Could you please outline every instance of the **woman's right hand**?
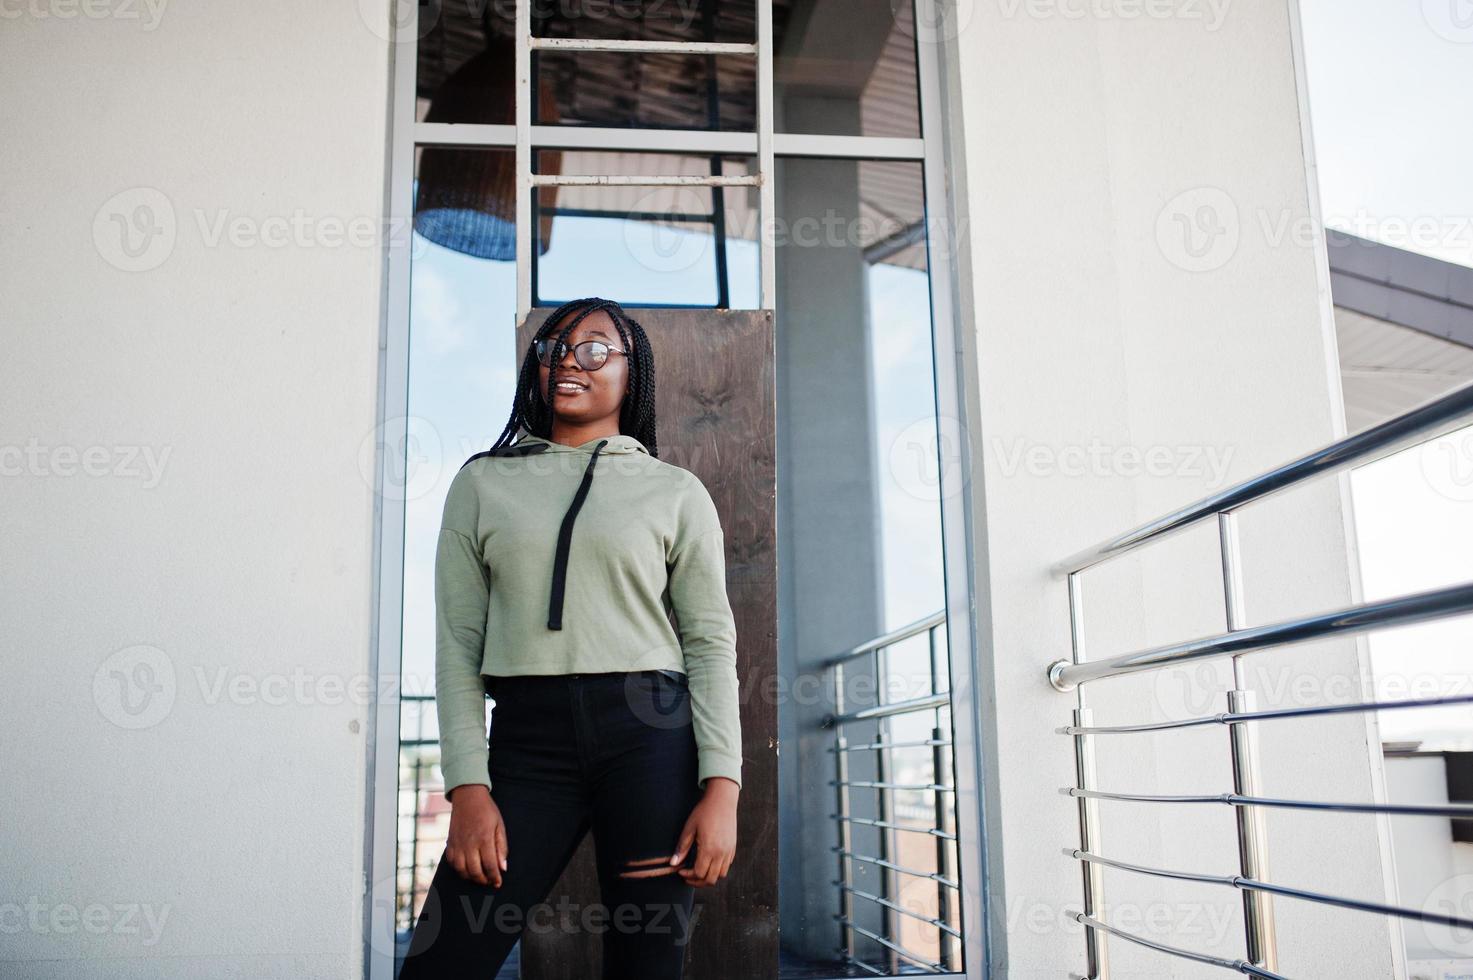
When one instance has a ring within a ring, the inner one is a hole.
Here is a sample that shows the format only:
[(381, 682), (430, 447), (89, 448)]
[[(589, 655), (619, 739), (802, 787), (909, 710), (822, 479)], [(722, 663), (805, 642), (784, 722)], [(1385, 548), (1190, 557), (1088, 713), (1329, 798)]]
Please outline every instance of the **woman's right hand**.
[(452, 813), (446, 847), (446, 857), (461, 876), (474, 882), (499, 888), (502, 882), (502, 873), (507, 867), (507, 840), (503, 819), (487, 788), (480, 784), (466, 784), (452, 789)]

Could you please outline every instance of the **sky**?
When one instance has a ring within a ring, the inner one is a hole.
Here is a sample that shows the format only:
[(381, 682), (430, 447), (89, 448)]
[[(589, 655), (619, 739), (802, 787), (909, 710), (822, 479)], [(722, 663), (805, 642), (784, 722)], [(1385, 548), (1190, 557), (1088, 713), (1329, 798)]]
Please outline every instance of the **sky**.
[(1460, 264), (1473, 266), (1473, 43), (1473, 4), (1468, 0), (1300, 0), (1311, 115), (1325, 225)]

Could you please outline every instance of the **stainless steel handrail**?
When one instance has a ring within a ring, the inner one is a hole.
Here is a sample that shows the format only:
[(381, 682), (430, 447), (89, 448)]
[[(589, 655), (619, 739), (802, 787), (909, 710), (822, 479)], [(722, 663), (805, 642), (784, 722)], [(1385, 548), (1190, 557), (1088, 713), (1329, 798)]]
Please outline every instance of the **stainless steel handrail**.
[[(834, 821), (837, 843), (829, 849), (837, 856), (839, 911), (834, 917), (841, 929), (841, 952), (847, 964), (874, 975), (895, 975), (908, 960), (933, 973), (960, 970), (961, 932), (956, 914), (959, 886), (956, 876), (956, 794), (948, 751), (952, 743), (945, 713), (951, 706), (944, 650), (938, 645), (938, 632), (946, 622), (945, 610), (935, 612), (822, 661), (822, 668), (832, 674), (834, 706), (819, 724), (833, 733), (834, 778), (828, 781), (835, 794)], [(885, 702), (883, 681), (888, 678), (891, 647), (924, 633), (929, 644), (930, 694)], [(936, 872), (906, 866), (894, 859), (901, 853), (898, 837), (901, 832), (930, 835), (933, 839)], [(922, 915), (900, 903), (900, 875), (935, 882), (935, 915)], [(846, 670), (857, 660), (866, 660), (876, 702), (846, 711)], [(906, 792), (929, 794), (933, 826), (908, 826), (896, 817), (896, 794)], [(899, 943), (901, 916), (934, 926), (935, 956), (917, 954)], [(892, 718), (931, 713), (930, 738), (889, 739)], [(914, 774), (895, 766), (895, 749), (929, 749), (929, 774), (924, 768)], [(856, 920), (855, 899), (874, 902), (879, 931), (864, 928)], [(873, 893), (855, 887), (855, 862), (872, 865), (879, 886)], [(883, 962), (884, 969), (862, 957), (855, 941), (861, 937), (875, 941), (881, 950), (865, 952)], [(867, 830), (877, 854), (862, 853), (854, 841), (855, 829)], [(850, 799), (855, 793), (874, 810), (873, 817), (853, 814)], [(851, 745), (845, 735), (854, 725), (864, 725), (862, 741)], [(873, 759), (871, 771), (851, 772), (851, 766), (863, 765), (866, 754)]]
[(869, 780), (831, 780), (828, 785), (881, 789), (903, 791), (915, 791), (954, 792), (955, 788), (947, 784), (933, 783), (928, 784), (898, 783), (889, 781)]
[(940, 885), (953, 890), (959, 890), (961, 884), (937, 873), (908, 868), (886, 860), (868, 855), (838, 848), (830, 848), (840, 855), (913, 877), (934, 881)]
[[(833, 917), (843, 925), (855, 932), (877, 942), (899, 955), (932, 972), (944, 972), (946, 968), (943, 963), (931, 961), (912, 953), (896, 943), (856, 924), (846, 916), (837, 915)], [(861, 961), (856, 961), (856, 965), (861, 966), (879, 976), (888, 975)]]
[(909, 826), (887, 821), (836, 814), (830, 814), (829, 818), (834, 820), (891, 830), (929, 835), (944, 840), (954, 841), (958, 839), (956, 835), (934, 827), (921, 827)]
[(950, 739), (921, 739), (890, 742), (877, 742), (855, 745), (846, 745), (841, 749), (831, 746), (824, 751), (831, 753), (842, 751), (848, 752), (917, 747), (930, 747), (949, 746), (953, 744)]
[(823, 727), (829, 728), (848, 723), (936, 709), (950, 705), (949, 694), (943, 693), (908, 700), (877, 705), (838, 715), (828, 715), (823, 720)]
[(1065, 849), (1065, 855), (1074, 859), (1140, 874), (1171, 879), (1229, 886), (1242, 890), (1260, 891), (1326, 905), (1413, 920), (1460, 929), (1473, 929), (1473, 919), (1438, 914), (1399, 906), (1353, 899), (1250, 879), (1238, 875), (1230, 876), (1197, 873), (1155, 868), (1108, 858), (1075, 849)]
[(853, 894), (857, 897), (882, 905), (900, 914), (938, 929), (957, 938), (961, 938), (960, 931), (936, 917), (927, 916), (900, 905), (890, 900), (847, 885), (835, 879), (832, 884)]
[(1205, 520), (1322, 475), (1387, 456), (1465, 425), (1473, 410), (1473, 383), (1424, 403), (1406, 413), (1314, 451), (1284, 465), (1205, 498), (1165, 516), (1079, 552), (1053, 565), (1050, 570), (1057, 576), (1068, 575), (1180, 531)]
[(945, 624), (946, 615), (943, 609), (885, 634), (876, 637), (822, 662), (821, 667), (827, 669), (844, 664), (852, 660), (891, 646)]
[(1243, 960), (1230, 960), (1184, 949), (1144, 938), (1110, 925), (1094, 917), (1078, 912), (1070, 915), (1074, 920), (1095, 930), (1101, 931), (1133, 943), (1180, 958), (1208, 965), (1220, 967), (1263, 980), (1289, 980), (1286, 977)]
[(1473, 804), (1463, 803), (1438, 805), (1426, 804), (1392, 804), (1316, 801), (1244, 795), (1234, 793), (1212, 794), (1144, 794), (1112, 792), (1064, 787), (1060, 789), (1062, 795), (1078, 798), (1131, 802), (1181, 804), (1222, 804), (1237, 807), (1265, 807), (1350, 813), (1445, 817), (1453, 819), (1473, 819)]
[(1221, 658), (1377, 629), (1416, 624), (1473, 612), (1473, 582), (1372, 602), (1262, 626), (1246, 628), (1097, 661), (1076, 663), (1060, 660), (1049, 666), (1049, 682), (1062, 691), (1071, 690), (1084, 682), (1145, 670)]
[(1228, 712), (1188, 719), (1129, 725), (1099, 726), (1066, 726), (1056, 729), (1057, 734), (1072, 735), (1103, 735), (1157, 732), (1206, 726), (1243, 724), (1252, 721), (1289, 719), (1341, 714), (1473, 704), (1473, 695), (1393, 701), (1378, 701), (1244, 712)]
[[(1265, 810), (1272, 808), (1473, 819), (1473, 806), (1329, 802), (1271, 797), (1262, 793), (1256, 744), (1257, 723), (1283, 719), (1473, 703), (1469, 696), (1256, 710), (1242, 655), (1257, 651), (1272, 651), (1306, 642), (1473, 613), (1473, 582), (1367, 603), (1263, 626), (1247, 626), (1236, 511), (1244, 506), (1314, 478), (1378, 459), (1469, 424), (1473, 411), (1472, 383), (1358, 434), (1336, 442), (1058, 562), (1050, 570), (1068, 580), (1071, 656), (1048, 665), (1047, 678), (1057, 690), (1077, 692), (1073, 723), (1056, 730), (1074, 740), (1076, 786), (1060, 791), (1078, 802), (1080, 847), (1065, 852), (1079, 860), (1084, 873), (1084, 908), (1073, 917), (1085, 926), (1085, 967), (1090, 980), (1109, 980), (1109, 963), (1103, 937), (1115, 936), (1168, 953), (1259, 977), (1277, 978), (1277, 943), (1272, 897), (1276, 895), (1433, 922), (1414, 910), (1268, 884)], [(1082, 571), (1210, 519), (1217, 519), (1226, 632), (1094, 661), (1084, 655)], [(1243, 892), (1245, 960), (1229, 960), (1157, 943), (1107, 925), (1100, 917), (1103, 866), (1166, 876), (1233, 884)], [(1100, 857), (1098, 805), (1102, 801), (1230, 805), (1234, 808), (1240, 873), (1230, 878), (1161, 871)], [(1172, 795), (1106, 792), (1094, 785), (1093, 740), (1096, 736), (1186, 729), (1210, 725), (1227, 726), (1232, 767), (1233, 793)], [(1082, 684), (1102, 678), (1217, 659), (1231, 659), (1233, 683), (1226, 696), (1228, 711), (1200, 718), (1106, 726), (1093, 725)]]

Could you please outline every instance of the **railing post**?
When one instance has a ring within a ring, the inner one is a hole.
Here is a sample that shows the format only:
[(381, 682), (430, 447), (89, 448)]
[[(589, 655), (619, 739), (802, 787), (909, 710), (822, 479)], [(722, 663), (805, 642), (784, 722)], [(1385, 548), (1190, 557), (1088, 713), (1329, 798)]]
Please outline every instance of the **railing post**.
[[(1271, 971), (1278, 969), (1272, 896), (1261, 891), (1243, 890), (1246, 957), (1250, 963)], [(1235, 514), (1229, 510), (1218, 515), (1226, 626), (1229, 632), (1243, 628), (1245, 620), (1237, 528)], [(1267, 831), (1264, 813), (1260, 807), (1240, 806), (1235, 808), (1241, 875), (1261, 882), (1267, 878)], [(1256, 733), (1252, 723), (1237, 723), (1229, 725), (1234, 792), (1244, 796), (1261, 796)], [(1228, 709), (1232, 714), (1253, 711), (1255, 700), (1248, 686), (1241, 657), (1235, 655), (1232, 659), (1234, 686), (1227, 696)]]
[[(1083, 913), (1102, 922), (1103, 867), (1097, 863), (1082, 861), (1083, 887)], [(1085, 926), (1087, 976), (1084, 980), (1107, 980), (1109, 974), (1106, 935), (1090, 926)], [(1080, 850), (1095, 853), (1100, 853), (1100, 823), (1097, 799), (1079, 797)], [(1088, 735), (1075, 735), (1076, 785), (1081, 789), (1097, 789), (1093, 743)], [(1092, 714), (1088, 709), (1076, 708), (1073, 712), (1073, 724), (1077, 727), (1086, 727), (1092, 723)]]
[[(883, 785), (878, 789), (878, 813), (882, 826), (876, 828), (879, 836), (879, 858), (887, 864), (880, 868), (880, 897), (888, 902), (899, 902), (898, 875), (888, 864), (895, 861), (897, 857), (892, 826), (895, 818), (893, 790)], [(882, 784), (892, 782), (892, 768), (888, 755), (888, 719), (882, 718), (876, 722), (876, 781)], [(897, 914), (891, 906), (882, 904), (880, 911), (884, 925), (882, 935), (893, 942), (900, 941)], [(889, 971), (893, 975), (899, 972), (900, 958), (896, 949), (887, 948), (886, 955)]]
[[(949, 820), (949, 810), (944, 792), (933, 790), (933, 818), (938, 834), (936, 838), (936, 866), (939, 874), (949, 880), (956, 880), (955, 866), (948, 840), (942, 835), (952, 831), (953, 821)], [(937, 707), (931, 737), (932, 743), (932, 783), (937, 786), (948, 785), (951, 770), (947, 763), (944, 741), (945, 736), (941, 723), (941, 709)], [(937, 627), (933, 626), (928, 631), (929, 655), (932, 695), (941, 693), (943, 679), (937, 644)], [(938, 960), (949, 970), (955, 970), (955, 944), (950, 933), (938, 928)], [(950, 891), (944, 884), (937, 882), (937, 919), (950, 926), (953, 918), (953, 905)]]
[[(1243, 894), (1247, 960), (1267, 970), (1277, 970), (1276, 935), (1272, 895), (1261, 891), (1245, 890)], [(1267, 840), (1265, 815), (1261, 807), (1241, 806), (1235, 808), (1241, 873), (1246, 878), (1262, 881), (1267, 879)], [(1261, 796), (1261, 785), (1258, 777), (1256, 733), (1250, 723), (1230, 724), (1234, 791), (1243, 796)], [(1228, 693), (1228, 707), (1233, 714), (1253, 710), (1254, 700), (1251, 691), (1233, 690)]]
[[(889, 729), (888, 717), (876, 719), (874, 736), (876, 781), (880, 784), (877, 790), (877, 810), (882, 826), (878, 827), (879, 858), (887, 864), (881, 866), (880, 881), (880, 896), (889, 902), (896, 902), (899, 898), (897, 874), (888, 865), (895, 857), (894, 832), (891, 828), (894, 822), (894, 791), (886, 785), (891, 781), (891, 761), (887, 745)], [(883, 691), (888, 679), (887, 664), (887, 647), (877, 647), (873, 652), (871, 659), (875, 682), (875, 705), (883, 704), (887, 699)], [(881, 905), (882, 935), (893, 942), (899, 940), (897, 915), (889, 905)], [(900, 957), (894, 948), (887, 948), (886, 957), (889, 971), (893, 975), (899, 973)]]
[[(1103, 868), (1094, 862), (1081, 862), (1083, 879), (1083, 914), (1103, 922)], [(1107, 935), (1086, 924), (1085, 931), (1087, 980), (1109, 980)], [(1083, 662), (1084, 654), (1083, 610), (1079, 572), (1074, 572), (1068, 578), (1072, 657), (1075, 663)], [(1081, 796), (1078, 800), (1080, 836), (1080, 850), (1100, 854), (1100, 824), (1098, 800)], [(1076, 767), (1076, 787), (1087, 790), (1097, 789), (1094, 747), (1091, 736), (1078, 734), (1073, 737)], [(1084, 705), (1083, 686), (1078, 689), (1078, 704), (1073, 713), (1074, 727), (1086, 727), (1092, 724), (1092, 714)]]
[[(855, 935), (853, 928), (852, 863), (850, 856), (852, 849), (849, 800), (848, 742), (844, 736), (842, 723), (835, 722), (836, 817), (839, 854), (840, 905), (842, 948), (847, 962), (853, 962), (856, 954)], [(842, 716), (845, 711), (843, 664), (836, 664), (833, 669), (835, 680), (835, 718)]]

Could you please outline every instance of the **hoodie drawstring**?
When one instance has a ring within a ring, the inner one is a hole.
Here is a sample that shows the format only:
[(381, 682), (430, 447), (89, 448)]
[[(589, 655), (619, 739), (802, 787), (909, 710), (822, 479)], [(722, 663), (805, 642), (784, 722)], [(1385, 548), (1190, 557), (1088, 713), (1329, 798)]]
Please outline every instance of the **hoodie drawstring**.
[(548, 623), (548, 629), (562, 630), (562, 611), (566, 579), (566, 572), (572, 531), (575, 519), (588, 493), (593, 475), (594, 465), (599, 453), (609, 440), (604, 439), (595, 448), (583, 475), (582, 481), (563, 519), (558, 538), (552, 577), (552, 585)]

